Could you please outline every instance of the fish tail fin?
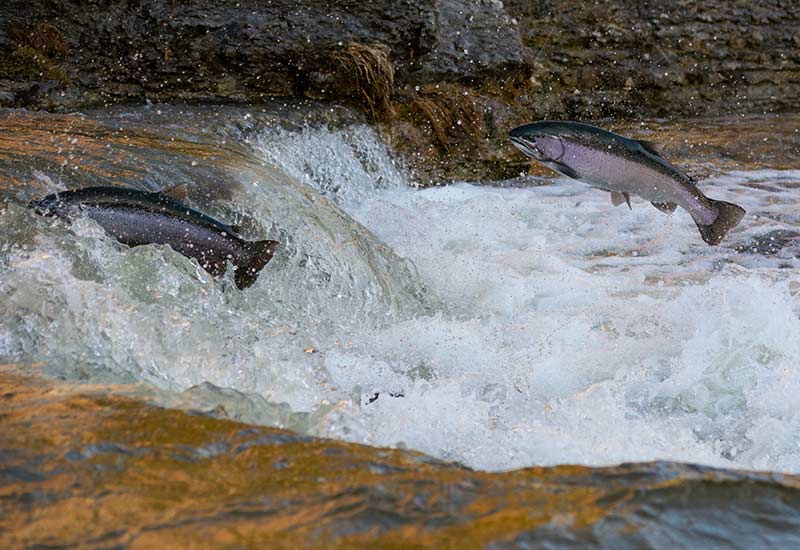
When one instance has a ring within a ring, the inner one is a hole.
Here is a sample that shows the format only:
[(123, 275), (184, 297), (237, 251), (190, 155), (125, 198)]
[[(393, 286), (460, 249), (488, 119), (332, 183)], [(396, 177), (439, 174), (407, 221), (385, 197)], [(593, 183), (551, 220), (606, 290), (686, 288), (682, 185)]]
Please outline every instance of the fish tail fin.
[(250, 287), (256, 280), (261, 270), (271, 259), (279, 244), (279, 241), (266, 240), (261, 241), (247, 242), (242, 259), (238, 263), (234, 278), (236, 286), (241, 290)]
[(710, 225), (703, 225), (696, 222), (700, 233), (704, 241), (708, 244), (713, 246), (719, 244), (731, 229), (733, 229), (741, 220), (745, 214), (745, 210), (739, 206), (734, 204), (718, 200), (708, 199), (712, 206), (716, 208), (718, 212), (717, 218)]

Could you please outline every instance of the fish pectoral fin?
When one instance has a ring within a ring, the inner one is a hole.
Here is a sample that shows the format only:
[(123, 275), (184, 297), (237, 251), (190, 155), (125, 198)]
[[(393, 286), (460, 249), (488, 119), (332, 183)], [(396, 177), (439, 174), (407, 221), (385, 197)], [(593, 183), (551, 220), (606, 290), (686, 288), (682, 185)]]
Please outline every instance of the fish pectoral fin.
[(625, 194), (618, 192), (614, 191), (610, 191), (612, 205), (615, 207), (627, 202), (629, 203), (629, 199), (626, 200)]
[(643, 140), (638, 140), (638, 143), (647, 151), (659, 157), (663, 158), (661, 150), (661, 145), (651, 141)]
[(161, 192), (162, 194), (181, 201), (185, 201), (189, 199), (188, 191), (188, 187), (184, 184), (179, 184), (163, 190)]
[(677, 204), (668, 202), (652, 202), (651, 204), (656, 208), (661, 211), (667, 214), (673, 213), (677, 209)]
[(237, 234), (240, 234), (242, 229), (241, 226), (237, 225), (229, 225), (230, 229)]
[(567, 165), (561, 162), (557, 161), (550, 161), (548, 166), (564, 175), (573, 179), (579, 180), (581, 179), (578, 173), (573, 169)]
[(631, 210), (632, 210), (629, 193), (625, 192), (621, 192), (611, 191), (611, 198), (613, 206), (618, 206), (624, 203), (626, 203)]

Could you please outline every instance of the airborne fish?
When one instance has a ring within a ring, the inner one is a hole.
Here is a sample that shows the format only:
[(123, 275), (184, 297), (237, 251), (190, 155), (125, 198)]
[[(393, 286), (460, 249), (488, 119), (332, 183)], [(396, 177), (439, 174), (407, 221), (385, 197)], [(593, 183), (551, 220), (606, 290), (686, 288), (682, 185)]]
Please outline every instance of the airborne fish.
[[(165, 193), (155, 193), (126, 188), (99, 186), (59, 192), (31, 202), (37, 213), (47, 216), (56, 216), (69, 221), (79, 215), (85, 215), (94, 220), (121, 243), (131, 246), (151, 244), (166, 244), (184, 256), (196, 259), (203, 268), (215, 277), (220, 277), (227, 271), (227, 262), (231, 261), (235, 267), (235, 284), (241, 290), (255, 283), (260, 271), (272, 257), (279, 243), (271, 240), (250, 242), (240, 238), (236, 229), (187, 206)], [(185, 198), (185, 187), (181, 186), (166, 192)]]
[(630, 208), (630, 194), (634, 194), (652, 203), (659, 210), (670, 213), (680, 206), (689, 212), (697, 226), (704, 241), (710, 245), (718, 245), (728, 232), (739, 223), (745, 213), (744, 209), (734, 204), (706, 197), (697, 187), (691, 178), (680, 171), (663, 158), (653, 143), (630, 139), (590, 125), (565, 121), (543, 121), (520, 126), (510, 131), (512, 143), (525, 154), (563, 175), (585, 182), (592, 186), (611, 192), (612, 203), (616, 206), (626, 201)]

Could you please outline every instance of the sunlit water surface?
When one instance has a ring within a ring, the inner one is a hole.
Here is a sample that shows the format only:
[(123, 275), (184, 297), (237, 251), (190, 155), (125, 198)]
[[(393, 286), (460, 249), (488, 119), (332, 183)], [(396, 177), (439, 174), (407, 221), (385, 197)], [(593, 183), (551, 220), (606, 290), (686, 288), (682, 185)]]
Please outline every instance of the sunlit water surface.
[[(800, 170), (723, 171), (699, 183), (709, 196), (743, 205), (748, 215), (718, 248), (706, 247), (685, 210), (669, 216), (634, 198), (632, 210), (612, 207), (608, 194), (570, 180), (526, 177), (492, 186), (465, 183), (419, 190), (401, 163), (391, 157), (374, 131), (366, 126), (279, 125), (271, 118), (238, 110), (222, 111), (204, 125), (187, 121), (206, 114), (148, 110), (104, 118), (101, 124), (171, 135), (220, 153), (202, 156), (195, 174), (185, 152), (148, 142), (134, 151), (132, 165), (154, 166), (122, 176), (95, 172), (88, 181), (158, 188), (175, 179), (197, 189), (231, 187), (230, 194), (201, 199), (195, 204), (226, 221), (242, 216), (250, 238), (277, 238), (285, 244), (251, 289), (239, 293), (228, 279), (216, 283), (194, 263), (164, 247), (123, 248), (89, 220), (68, 226), (35, 217), (23, 204), (35, 194), (87, 183), (67, 167), (5, 155), (5, 170), (28, 186), (12, 195), (0, 218), (0, 357), (4, 362), (43, 361), (52, 375), (81, 380), (148, 383), (169, 396), (188, 390), (211, 408), (221, 403), (247, 420), (292, 427), (315, 434), (375, 445), (403, 446), (487, 470), (567, 463), (598, 465), (659, 459), (800, 473), (800, 411), (793, 402), (800, 391), (800, 219)], [(70, 129), (52, 138), (69, 143)], [(69, 154), (81, 156), (80, 142)]]

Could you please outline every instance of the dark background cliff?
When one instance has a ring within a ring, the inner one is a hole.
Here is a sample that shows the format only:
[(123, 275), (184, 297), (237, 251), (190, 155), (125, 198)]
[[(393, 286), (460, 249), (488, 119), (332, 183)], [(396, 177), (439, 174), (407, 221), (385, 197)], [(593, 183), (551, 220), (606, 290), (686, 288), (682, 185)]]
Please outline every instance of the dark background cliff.
[(549, 0), (536, 2), (484, 0), (271, 1), (151, 0), (128, 1), (8, 0), (0, 5), (0, 106), (69, 111), (120, 102), (173, 101), (254, 103), (278, 98), (309, 98), (351, 103), (382, 128), (388, 140), (426, 179), (501, 177), (516, 173), (527, 164), (505, 144), (505, 130), (518, 123), (543, 118), (639, 120), (656, 117), (684, 117), (797, 110), (800, 101), (800, 2), (759, 1), (657, 2), (620, 1), (580, 2)]

